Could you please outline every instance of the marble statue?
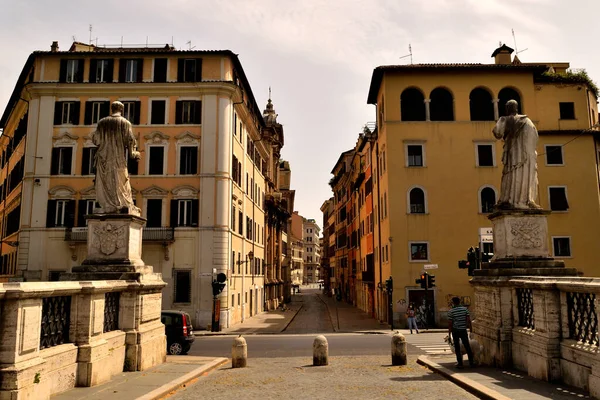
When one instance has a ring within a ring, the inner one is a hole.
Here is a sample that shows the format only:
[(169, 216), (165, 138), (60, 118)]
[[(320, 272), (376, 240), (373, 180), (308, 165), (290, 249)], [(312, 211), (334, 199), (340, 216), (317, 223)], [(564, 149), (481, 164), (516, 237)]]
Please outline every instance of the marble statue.
[(140, 210), (133, 203), (132, 195), (127, 166), (129, 157), (139, 161), (140, 157), (130, 121), (122, 116), (124, 105), (120, 102), (116, 101), (111, 104), (111, 115), (101, 119), (98, 123), (96, 131), (92, 135), (92, 141), (97, 147), (94, 163), (96, 167), (95, 183), (96, 199), (100, 206), (93, 211), (98, 214), (123, 214), (140, 215)]
[(493, 133), (496, 138), (504, 140), (503, 156), (502, 157), (503, 167), (500, 196), (499, 200), (495, 207), (499, 209), (537, 209), (542, 208), (535, 203), (538, 191), (537, 164), (537, 156), (536, 147), (538, 139), (538, 132), (532, 121), (525, 115), (518, 115), (518, 103), (514, 100), (509, 100), (506, 105), (507, 115), (500, 118), (493, 129)]

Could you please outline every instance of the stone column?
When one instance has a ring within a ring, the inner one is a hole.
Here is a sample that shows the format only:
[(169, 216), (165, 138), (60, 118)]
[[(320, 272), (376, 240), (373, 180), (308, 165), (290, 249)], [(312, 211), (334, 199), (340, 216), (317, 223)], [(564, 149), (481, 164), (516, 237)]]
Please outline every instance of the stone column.
[(498, 120), (499, 118), (499, 99), (496, 99), (492, 100), (494, 107), (494, 116), (495, 120)]
[(429, 99), (425, 99), (424, 101), (425, 105), (426, 121), (430, 121), (430, 106), (431, 100)]

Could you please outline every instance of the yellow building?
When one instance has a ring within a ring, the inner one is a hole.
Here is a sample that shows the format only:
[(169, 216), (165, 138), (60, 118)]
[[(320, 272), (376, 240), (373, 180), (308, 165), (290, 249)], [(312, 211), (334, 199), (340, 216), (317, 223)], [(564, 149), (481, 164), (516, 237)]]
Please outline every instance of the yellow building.
[[(491, 132), (507, 101), (514, 98), (520, 105), (520, 113), (528, 115), (539, 130), (538, 150), (539, 202), (543, 208), (553, 210), (548, 220), (552, 255), (588, 275), (598, 275), (595, 246), (600, 236), (599, 157), (597, 131), (591, 129), (597, 122), (597, 89), (585, 74), (568, 72), (569, 63), (521, 63), (508, 46), (502, 46), (493, 53), (494, 64), (425, 64), (381, 66), (374, 69), (367, 102), (376, 105), (377, 128), (366, 135), (368, 153), (361, 168), (371, 165), (373, 179), (368, 188), (373, 204), (362, 191), (364, 183), (356, 182), (360, 200), (361, 238), (372, 231), (374, 235), (374, 273), (372, 288), (368, 282), (357, 282), (357, 288), (365, 293), (358, 296), (358, 306), (366, 311), (373, 311), (381, 321), (389, 320), (386, 310), (392, 302), (394, 323), (403, 322), (407, 304), (422, 305), (426, 294), (415, 281), (426, 269), (435, 276), (436, 287), (428, 292), (427, 304), (436, 323), (443, 326), (450, 297), (457, 295), (468, 305), (474, 301), (466, 270), (458, 268), (458, 261), (466, 258), (467, 248), (479, 246), (490, 256), (494, 251), (489, 241), (491, 224), (487, 217), (498, 197), (502, 172), (502, 143), (495, 140)], [(390, 303), (385, 297), (385, 279), (393, 276), (393, 298)], [(375, 221), (372, 228), (367, 213), (365, 206), (372, 207)], [(369, 290), (374, 292), (375, 306), (369, 303)]]
[(270, 98), (265, 113), (261, 114), (239, 60), (231, 51), (177, 51), (172, 46), (136, 48), (103, 48), (75, 42), (68, 51), (60, 51), (55, 41), (49, 51), (34, 52), (27, 60), (0, 123), (3, 129), (0, 180), (2, 226), (1, 273), (2, 279), (55, 280), (60, 273), (80, 264), (86, 257), (86, 216), (95, 208), (93, 146), (90, 137), (99, 119), (108, 115), (110, 102), (118, 100), (125, 104), (125, 117), (131, 121), (142, 157), (139, 163), (130, 162), (130, 179), (135, 200), (148, 224), (143, 233), (143, 260), (163, 276), (168, 285), (163, 294), (163, 307), (188, 311), (199, 328), (206, 327), (211, 320), (212, 300), (211, 282), (216, 273), (227, 273), (227, 284), (221, 296), (221, 326), (226, 327), (242, 321), (283, 300), (283, 284), (279, 260), (281, 253), (281, 225), (290, 215), (276, 212), (280, 204), (268, 200), (277, 190), (278, 153), (283, 143), (283, 130), (278, 122)]

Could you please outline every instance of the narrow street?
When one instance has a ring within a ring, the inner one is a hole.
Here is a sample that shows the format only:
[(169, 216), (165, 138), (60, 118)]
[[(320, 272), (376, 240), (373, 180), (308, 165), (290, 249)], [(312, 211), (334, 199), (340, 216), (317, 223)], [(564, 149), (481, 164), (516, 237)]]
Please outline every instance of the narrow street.
[(284, 333), (291, 334), (314, 333), (332, 333), (335, 331), (333, 322), (326, 304), (321, 298), (321, 290), (312, 288), (304, 288), (301, 292), (293, 297), (293, 302), (301, 302), (301, 306), (300, 310), (290, 324), (284, 331)]

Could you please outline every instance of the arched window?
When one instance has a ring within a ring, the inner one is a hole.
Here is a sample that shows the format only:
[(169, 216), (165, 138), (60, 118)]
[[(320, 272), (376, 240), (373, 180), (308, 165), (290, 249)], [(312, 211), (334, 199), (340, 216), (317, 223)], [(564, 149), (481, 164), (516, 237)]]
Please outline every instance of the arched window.
[(515, 100), (519, 103), (518, 113), (522, 113), (522, 106), (521, 99), (519, 93), (515, 90), (511, 88), (505, 88), (500, 91), (498, 96), (499, 100), (499, 116), (506, 116), (506, 103), (510, 100)]
[(410, 212), (412, 214), (422, 214), (426, 212), (425, 205), (425, 195), (423, 190), (419, 188), (414, 188), (409, 192)]
[(471, 91), (469, 98), (470, 104), (470, 121), (494, 121), (494, 106), (492, 96), (488, 90), (481, 88), (476, 88)]
[(415, 88), (408, 88), (403, 91), (401, 95), (401, 121), (426, 121), (424, 98), (423, 93), (419, 90)]
[(446, 89), (442, 88), (436, 88), (431, 92), (430, 97), (430, 121), (454, 121), (453, 101), (453, 97), (451, 93)]
[(484, 187), (480, 192), (480, 201), (481, 213), (492, 213), (494, 206), (496, 202), (496, 194), (494, 189), (490, 187)]

